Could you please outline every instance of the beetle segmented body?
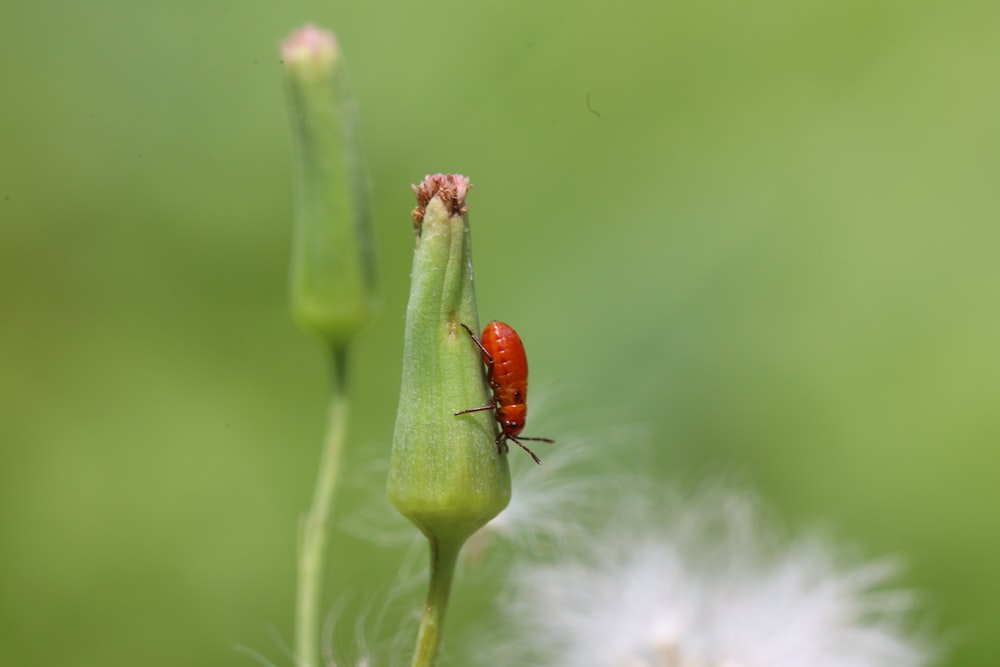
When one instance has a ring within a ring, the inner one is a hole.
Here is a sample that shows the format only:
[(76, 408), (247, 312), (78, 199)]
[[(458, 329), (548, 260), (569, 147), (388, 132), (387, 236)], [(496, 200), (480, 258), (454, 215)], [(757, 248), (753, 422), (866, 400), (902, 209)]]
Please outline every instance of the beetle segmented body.
[(528, 370), (526, 354), (520, 337), (508, 324), (493, 320), (484, 329), (481, 339), (465, 324), (461, 325), (468, 333), (481, 352), (487, 371), (487, 378), (493, 393), (493, 404), (459, 411), (455, 415), (488, 410), (493, 410), (501, 431), (496, 440), (497, 449), (505, 447), (506, 441), (512, 440), (528, 453), (537, 464), (541, 462), (537, 455), (520, 441), (524, 440), (554, 443), (553, 439), (519, 436), (525, 425)]

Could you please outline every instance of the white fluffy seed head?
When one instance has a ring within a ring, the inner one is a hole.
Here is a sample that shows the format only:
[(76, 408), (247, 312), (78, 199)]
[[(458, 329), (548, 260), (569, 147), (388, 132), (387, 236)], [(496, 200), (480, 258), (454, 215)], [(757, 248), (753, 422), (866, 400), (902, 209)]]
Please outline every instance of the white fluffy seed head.
[(777, 538), (753, 500), (739, 494), (715, 490), (695, 499), (632, 507), (618, 516), (582, 550), (553, 563), (518, 561), (510, 575), (513, 591), (506, 608), (514, 627), (505, 646), (494, 655), (482, 654), (493, 664), (571, 665), (581, 667), (917, 667), (928, 664), (929, 652), (905, 630), (912, 601), (909, 595), (880, 589), (896, 569), (889, 561), (844, 566), (827, 541), (815, 535), (784, 543)]

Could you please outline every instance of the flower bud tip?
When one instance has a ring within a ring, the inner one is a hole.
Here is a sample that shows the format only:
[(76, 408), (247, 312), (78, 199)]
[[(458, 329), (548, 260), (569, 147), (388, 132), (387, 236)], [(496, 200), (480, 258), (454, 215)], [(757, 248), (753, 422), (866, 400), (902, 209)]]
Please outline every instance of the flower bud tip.
[(422, 223), (426, 207), (433, 197), (437, 197), (443, 202), (451, 215), (465, 215), (468, 210), (465, 200), (467, 193), (472, 187), (469, 178), (460, 174), (439, 174), (427, 175), (420, 184), (411, 186), (417, 198), (417, 206), (411, 214), (417, 227)]
[(294, 32), (281, 43), (281, 53), (284, 62), (300, 62), (317, 61), (334, 57), (338, 50), (338, 44), (335, 36), (332, 32), (311, 24), (307, 24)]

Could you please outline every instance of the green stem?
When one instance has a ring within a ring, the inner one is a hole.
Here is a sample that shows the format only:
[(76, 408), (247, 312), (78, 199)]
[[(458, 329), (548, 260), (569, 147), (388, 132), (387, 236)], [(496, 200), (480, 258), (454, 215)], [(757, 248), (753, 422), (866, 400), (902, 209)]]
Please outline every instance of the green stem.
[(444, 619), (456, 562), (462, 543), (450, 540), (443, 543), (431, 538), (431, 574), (428, 594), (423, 610), (412, 667), (433, 667), (436, 661), (440, 645)]
[(339, 472), (341, 454), (346, 436), (349, 405), (347, 387), (346, 348), (340, 347), (332, 349), (332, 384), (326, 431), (312, 504), (302, 521), (299, 559), (295, 629), (295, 652), (298, 667), (320, 667), (319, 647), (320, 608), (334, 495)]

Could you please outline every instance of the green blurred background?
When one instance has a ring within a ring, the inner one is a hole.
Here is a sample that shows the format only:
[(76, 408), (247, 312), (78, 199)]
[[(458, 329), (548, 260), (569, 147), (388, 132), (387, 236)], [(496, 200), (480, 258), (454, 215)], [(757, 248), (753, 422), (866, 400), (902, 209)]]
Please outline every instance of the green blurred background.
[[(351, 69), (373, 178), (385, 312), (357, 349), (357, 407), (341, 509), (348, 516), (381, 505), (379, 466), (387, 458), (398, 387), (402, 326), (412, 245), (410, 185), (430, 171), (461, 171), (477, 185), (470, 199), (481, 317), (513, 322), (528, 343), (535, 393), (548, 398), (532, 432), (559, 438), (622, 426), (647, 430), (649, 449), (594, 437), (588, 446), (622, 450), (617, 464), (652, 469), (665, 483), (734, 475), (758, 490), (791, 526), (820, 523), (867, 555), (900, 554), (909, 567), (901, 582), (922, 592), (923, 620), (951, 646), (948, 665), (993, 665), (1000, 654), (1000, 408), (1000, 187), (1000, 3), (859, 1), (482, 3), (26, 2), (4, 1), (0, 15), (0, 665), (249, 665), (232, 644), (245, 644), (287, 665), (276, 637), (290, 637), (297, 515), (308, 503), (323, 422), (325, 377), (319, 347), (292, 327), (285, 298), (290, 228), (290, 139), (276, 44), (293, 28), (312, 20), (337, 30)], [(345, 555), (329, 586), (355, 601), (389, 588), (402, 554), (340, 532), (335, 545)], [(457, 617), (477, 615), (482, 607), (472, 594), (457, 599)]]

